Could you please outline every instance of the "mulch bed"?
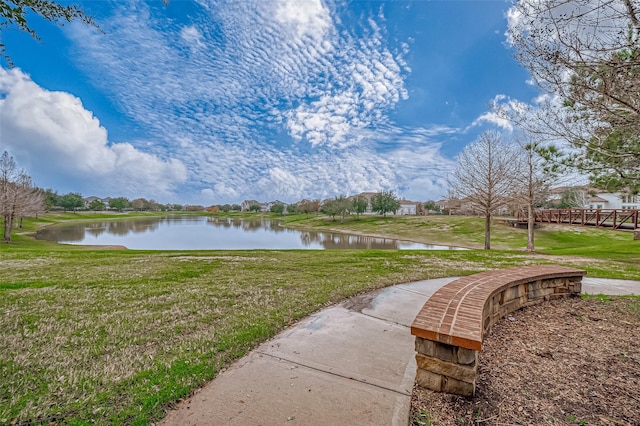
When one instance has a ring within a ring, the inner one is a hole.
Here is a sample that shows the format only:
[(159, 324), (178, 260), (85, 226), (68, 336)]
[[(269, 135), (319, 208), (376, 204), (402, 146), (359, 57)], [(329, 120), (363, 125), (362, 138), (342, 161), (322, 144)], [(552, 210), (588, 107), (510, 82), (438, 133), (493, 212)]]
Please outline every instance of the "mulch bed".
[(479, 363), (476, 397), (468, 398), (434, 392), (416, 387), (412, 393), (412, 425), (439, 425), (443, 426), (484, 425), (640, 425), (640, 298), (622, 298), (592, 297), (587, 299), (574, 298), (547, 302), (515, 312), (495, 325), (484, 340)]

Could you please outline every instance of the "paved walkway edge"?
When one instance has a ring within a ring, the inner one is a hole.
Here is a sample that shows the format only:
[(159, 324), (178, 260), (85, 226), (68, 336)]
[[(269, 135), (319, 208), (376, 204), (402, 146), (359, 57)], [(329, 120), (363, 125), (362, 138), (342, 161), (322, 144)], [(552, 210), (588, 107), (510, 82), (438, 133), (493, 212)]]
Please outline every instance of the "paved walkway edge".
[[(452, 277), (398, 285), (356, 297), (312, 315), (263, 344), (220, 374), (211, 382), (168, 413), (162, 425), (344, 425), (408, 425), (411, 397), (415, 376), (414, 340), (410, 333), (410, 324), (424, 303), (438, 288), (456, 278)], [(584, 277), (582, 293), (619, 295), (628, 294), (640, 295), (640, 281), (615, 280)]]

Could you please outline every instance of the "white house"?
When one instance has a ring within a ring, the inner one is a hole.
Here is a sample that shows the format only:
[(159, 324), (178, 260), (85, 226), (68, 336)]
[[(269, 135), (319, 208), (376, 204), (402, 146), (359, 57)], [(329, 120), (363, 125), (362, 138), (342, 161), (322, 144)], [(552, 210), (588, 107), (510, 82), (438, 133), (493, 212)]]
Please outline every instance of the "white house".
[(562, 198), (562, 194), (570, 191), (574, 191), (573, 201), (581, 204), (581, 208), (594, 209), (640, 209), (640, 196), (636, 195), (628, 195), (617, 192), (613, 193), (602, 191), (586, 186), (580, 187), (561, 187), (553, 189), (548, 200), (553, 203), (559, 203)]
[(261, 211), (263, 208), (264, 204), (258, 201), (254, 200), (244, 200), (241, 205), (241, 211), (245, 212), (249, 211), (250, 207), (253, 205), (257, 205), (261, 207)]
[(640, 209), (640, 196), (636, 195), (629, 195), (618, 193), (608, 193), (600, 192), (592, 196), (587, 207), (593, 209)]
[(401, 200), (399, 201), (400, 205), (399, 209), (395, 212), (395, 215), (417, 215), (418, 213), (418, 207), (419, 203), (407, 200)]
[(90, 196), (83, 199), (84, 207), (85, 209), (89, 209), (90, 204), (94, 201), (99, 201), (103, 203), (104, 207), (104, 209), (108, 210), (109, 208), (109, 202), (110, 198), (101, 198), (94, 196)]

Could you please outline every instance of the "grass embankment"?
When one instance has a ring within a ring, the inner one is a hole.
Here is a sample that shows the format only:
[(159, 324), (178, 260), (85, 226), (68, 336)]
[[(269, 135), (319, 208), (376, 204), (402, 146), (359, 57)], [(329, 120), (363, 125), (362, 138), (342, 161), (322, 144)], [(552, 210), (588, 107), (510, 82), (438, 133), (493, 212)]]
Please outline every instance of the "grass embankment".
[[(575, 236), (585, 248), (605, 244), (615, 260), (606, 262), (606, 250), (600, 250), (594, 260), (583, 257), (588, 250), (554, 256), (532, 255), (519, 251), (376, 251), (372, 250), (294, 251), (193, 251), (149, 252), (62, 246), (33, 240), (25, 235), (17, 235), (12, 246), (0, 244), (0, 424), (14, 421), (68, 424), (146, 424), (161, 417), (168, 404), (191, 393), (240, 356), (291, 323), (327, 305), (364, 291), (413, 280), (468, 274), (487, 269), (534, 263), (555, 262), (587, 268), (592, 275), (633, 278), (640, 276), (640, 243), (631, 241), (629, 234), (588, 230)], [(343, 224), (298, 217), (298, 225), (341, 228), (373, 226), (377, 220), (380, 226), (356, 232), (394, 235), (431, 243), (445, 242), (443, 233), (432, 231), (444, 240), (427, 240), (429, 225), (422, 225), (419, 218), (372, 218)], [(474, 240), (475, 219), (451, 218), (450, 232), (467, 223), (470, 242)], [(42, 221), (76, 220), (85, 216), (68, 214), (26, 223), (26, 231), (35, 231)], [(520, 231), (508, 227), (504, 233), (518, 235)], [(569, 250), (561, 244), (551, 250)], [(444, 227), (448, 218), (437, 218)]]
[[(535, 244), (537, 256), (551, 255), (547, 260), (556, 263), (569, 262), (587, 269), (592, 276), (635, 279), (640, 278), (640, 241), (633, 241), (633, 233), (605, 229), (560, 225), (546, 225), (535, 231)], [(343, 224), (339, 219), (334, 221), (322, 217), (306, 216), (284, 217), (283, 222), (285, 226), (297, 228), (311, 228), (339, 232), (351, 232), (368, 235), (379, 235), (429, 244), (438, 244), (464, 247), (475, 249), (482, 249), (484, 244), (484, 219), (471, 217), (430, 215), (425, 217), (413, 216), (392, 216), (385, 218), (377, 216), (348, 217)], [(495, 219), (491, 232), (491, 245), (493, 249), (504, 251), (523, 251), (527, 244), (527, 230), (511, 227), (505, 220)]]

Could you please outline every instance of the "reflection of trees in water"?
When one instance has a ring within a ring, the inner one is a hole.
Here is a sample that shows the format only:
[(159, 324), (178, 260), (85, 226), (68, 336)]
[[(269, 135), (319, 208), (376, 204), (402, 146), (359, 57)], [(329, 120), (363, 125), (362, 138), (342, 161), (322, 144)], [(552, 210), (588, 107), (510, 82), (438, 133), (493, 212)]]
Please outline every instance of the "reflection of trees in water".
[(268, 220), (262, 219), (248, 220), (225, 218), (207, 218), (207, 224), (217, 227), (240, 229), (247, 232), (255, 232), (263, 229), (274, 232), (283, 232), (287, 230), (280, 226), (278, 221)]
[[(105, 232), (112, 235), (125, 236), (131, 232), (136, 233), (140, 233), (157, 230), (162, 222), (181, 222), (183, 218), (177, 217), (157, 217), (151, 218), (117, 221), (106, 221), (87, 224), (68, 225), (57, 227), (53, 227), (44, 229), (37, 234), (37, 238), (52, 241), (63, 241), (74, 242), (83, 240), (87, 234), (97, 237)], [(200, 218), (185, 217), (186, 221), (201, 220)]]
[(162, 222), (175, 223), (193, 222), (195, 223), (203, 221), (201, 216), (177, 215), (168, 215), (170, 216), (165, 216), (157, 219)]
[(87, 225), (85, 229), (87, 233), (94, 236), (95, 237), (97, 237), (102, 234), (106, 231), (106, 227), (104, 223), (98, 223), (94, 224), (91, 224)]
[(390, 239), (386, 239), (367, 236), (363, 236), (342, 234), (320, 234), (321, 244), (326, 249), (399, 249), (398, 241)]
[(263, 228), (263, 226), (262, 221), (242, 221), (240, 226), (243, 231), (248, 232), (254, 232)]
[(123, 236), (123, 235), (127, 235), (129, 233), (130, 225), (126, 222), (109, 222), (107, 225), (107, 230), (109, 234)]
[(161, 223), (167, 221), (167, 218), (148, 218), (144, 219), (138, 219), (127, 221), (122, 221), (106, 222), (107, 232), (113, 235), (123, 236), (129, 234), (130, 232), (135, 233), (143, 233), (149, 231), (153, 231), (158, 229)]
[(227, 218), (215, 218), (209, 217), (205, 219), (197, 216), (169, 216), (161, 217), (128, 220), (124, 221), (107, 221), (81, 225), (47, 228), (38, 233), (37, 238), (53, 241), (78, 242), (84, 240), (87, 233), (96, 237), (104, 233), (120, 236), (125, 236), (131, 232), (138, 233), (157, 230), (164, 223), (198, 222), (221, 228), (235, 228), (236, 232), (255, 232), (259, 230), (265, 230), (270, 232), (258, 235), (253, 238), (256, 248), (262, 248), (262, 241), (275, 237), (268, 233), (299, 233), (300, 241), (303, 247), (321, 247), (325, 249), (399, 249), (403, 243), (396, 240), (357, 235), (325, 233), (320, 232), (291, 230), (280, 226), (280, 222), (276, 220), (242, 220)]
[(395, 240), (364, 236), (341, 234), (322, 233), (306, 231), (302, 231), (300, 234), (301, 243), (306, 247), (316, 244), (320, 245), (325, 249), (399, 249), (399, 242)]
[(220, 227), (228, 229), (228, 228), (237, 227), (233, 222), (235, 222), (230, 218), (226, 218), (208, 217), (206, 222), (209, 226), (210, 225), (217, 227)]
[(46, 228), (40, 231), (36, 235), (36, 239), (41, 239), (49, 241), (64, 241), (73, 242), (82, 241), (85, 236), (85, 231), (84, 226), (72, 226), (74, 227), (54, 228)]
[(308, 247), (315, 243), (321, 244), (321, 234), (317, 233), (318, 232), (301, 231), (300, 237), (302, 244), (306, 247)]
[(160, 220), (148, 219), (141, 220), (137, 220), (130, 222), (131, 226), (130, 227), (131, 232), (136, 233), (141, 233), (149, 231), (153, 231), (158, 229), (161, 221), (164, 222), (161, 218)]

